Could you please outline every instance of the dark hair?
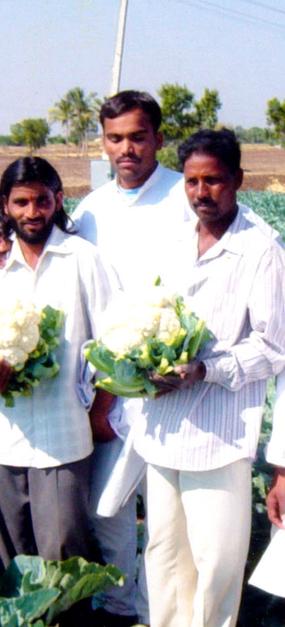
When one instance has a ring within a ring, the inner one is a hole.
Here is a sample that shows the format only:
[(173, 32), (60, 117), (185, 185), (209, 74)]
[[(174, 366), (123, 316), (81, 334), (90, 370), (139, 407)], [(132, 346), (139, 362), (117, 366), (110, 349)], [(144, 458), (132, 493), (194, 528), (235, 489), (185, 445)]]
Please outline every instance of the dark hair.
[(178, 156), (183, 169), (186, 160), (190, 158), (193, 153), (202, 153), (214, 156), (220, 160), (229, 170), (234, 175), (240, 168), (241, 152), (239, 143), (234, 132), (223, 127), (221, 130), (216, 130), (204, 129), (197, 132), (192, 135), (182, 144), (178, 147)]
[(4, 239), (6, 239), (8, 236), (8, 231), (6, 223), (3, 216), (2, 216), (0, 212), (0, 237)]
[[(9, 219), (4, 214), (3, 204), (6, 197), (7, 201), (13, 187), (37, 182), (44, 185), (53, 192), (54, 195), (63, 190), (62, 182), (60, 177), (55, 169), (47, 160), (39, 157), (22, 157), (11, 163), (5, 170), (2, 175), (0, 182), (0, 210), (6, 229), (6, 233), (10, 233), (12, 229), (9, 226)], [(62, 206), (55, 214), (54, 222), (63, 232), (72, 232), (67, 223), (72, 222)]]
[(142, 92), (133, 90), (126, 90), (118, 93), (106, 100), (103, 104), (100, 111), (100, 121), (104, 129), (104, 122), (106, 118), (113, 119), (134, 109), (140, 109), (148, 116), (154, 131), (157, 132), (160, 126), (162, 117), (160, 106), (152, 96), (146, 92)]

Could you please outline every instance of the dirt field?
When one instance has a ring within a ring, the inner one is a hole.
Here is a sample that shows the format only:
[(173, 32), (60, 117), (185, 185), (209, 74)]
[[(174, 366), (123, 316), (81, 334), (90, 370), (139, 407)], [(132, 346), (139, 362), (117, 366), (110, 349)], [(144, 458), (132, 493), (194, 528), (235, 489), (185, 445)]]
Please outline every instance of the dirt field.
[(242, 189), (246, 190), (250, 189), (262, 191), (268, 189), (272, 191), (285, 193), (285, 150), (277, 146), (257, 145), (242, 145), (242, 166), (244, 170), (244, 181)]
[[(278, 147), (272, 147), (265, 145), (242, 145), (242, 164), (245, 174), (242, 189), (246, 190), (250, 189), (262, 191), (268, 189), (273, 191), (285, 193), (285, 150)], [(88, 147), (88, 154), (83, 154), (71, 147), (59, 146), (50, 146), (40, 150), (35, 154), (47, 158), (59, 172), (62, 178), (66, 196), (71, 197), (81, 197), (90, 191), (90, 160), (101, 156), (100, 140)], [(24, 149), (9, 147), (0, 147), (0, 173), (12, 161), (25, 153)]]

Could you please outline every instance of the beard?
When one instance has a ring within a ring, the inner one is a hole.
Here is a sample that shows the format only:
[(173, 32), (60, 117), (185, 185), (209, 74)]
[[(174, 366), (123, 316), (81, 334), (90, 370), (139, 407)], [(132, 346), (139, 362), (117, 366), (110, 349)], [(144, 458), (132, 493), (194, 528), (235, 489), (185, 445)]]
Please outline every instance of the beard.
[(52, 230), (53, 226), (55, 222), (54, 215), (50, 220), (44, 224), (42, 228), (34, 232), (32, 231), (27, 231), (24, 226), (13, 218), (9, 218), (9, 224), (18, 237), (20, 239), (27, 243), (34, 244), (40, 244), (46, 242)]

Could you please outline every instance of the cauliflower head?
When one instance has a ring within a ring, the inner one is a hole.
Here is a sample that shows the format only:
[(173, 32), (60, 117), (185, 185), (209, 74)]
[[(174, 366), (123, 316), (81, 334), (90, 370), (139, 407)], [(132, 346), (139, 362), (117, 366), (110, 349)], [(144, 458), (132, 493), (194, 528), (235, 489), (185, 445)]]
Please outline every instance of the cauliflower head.
[(36, 309), (32, 303), (25, 303), (18, 300), (9, 301), (0, 307), (0, 359), (5, 359), (12, 367), (24, 365), (28, 358), (30, 353), (36, 348), (40, 337), (39, 326), (41, 315)]
[(101, 342), (111, 351), (119, 356), (123, 356), (129, 353), (135, 348), (142, 347), (147, 339), (156, 337), (162, 341), (167, 342), (171, 342), (176, 335), (182, 329), (174, 309), (175, 297), (168, 294), (164, 287), (156, 286), (146, 291), (141, 291), (135, 294), (130, 297), (123, 294), (113, 302), (107, 311), (105, 317), (101, 335)]

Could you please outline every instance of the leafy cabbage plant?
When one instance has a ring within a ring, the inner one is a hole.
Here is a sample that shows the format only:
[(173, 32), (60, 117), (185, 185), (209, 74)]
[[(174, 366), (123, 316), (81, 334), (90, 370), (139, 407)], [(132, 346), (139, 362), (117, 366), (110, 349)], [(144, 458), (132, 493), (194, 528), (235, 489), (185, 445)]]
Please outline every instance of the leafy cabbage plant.
[(9, 566), (0, 579), (0, 627), (42, 627), (55, 624), (57, 616), (70, 608), (73, 604), (94, 594), (104, 592), (108, 586), (123, 585), (124, 580), (120, 571), (113, 565), (102, 566), (95, 563), (90, 563), (80, 557), (73, 557), (63, 561), (48, 561), (39, 556), (19, 555), (13, 559)]
[(30, 396), (34, 387), (38, 385), (42, 379), (54, 377), (59, 372), (59, 367), (54, 350), (59, 344), (60, 335), (64, 320), (64, 313), (48, 305), (39, 312), (32, 304), (15, 301), (1, 306), (0, 313), (0, 359), (5, 359), (14, 369), (7, 388), (2, 395), (5, 399), (6, 406), (13, 407), (16, 397), (21, 395)]
[(206, 323), (194, 314), (181, 296), (169, 294), (163, 286), (157, 285), (147, 292), (142, 292), (130, 298), (123, 294), (115, 301), (106, 313), (100, 339), (90, 341), (86, 344), (84, 353), (86, 358), (97, 370), (99, 375), (95, 385), (115, 395), (130, 397), (138, 397), (147, 395), (153, 398), (158, 390), (150, 378), (150, 374), (157, 373), (164, 376), (172, 372), (175, 366), (187, 363), (196, 357), (197, 353), (212, 336), (206, 327)]

